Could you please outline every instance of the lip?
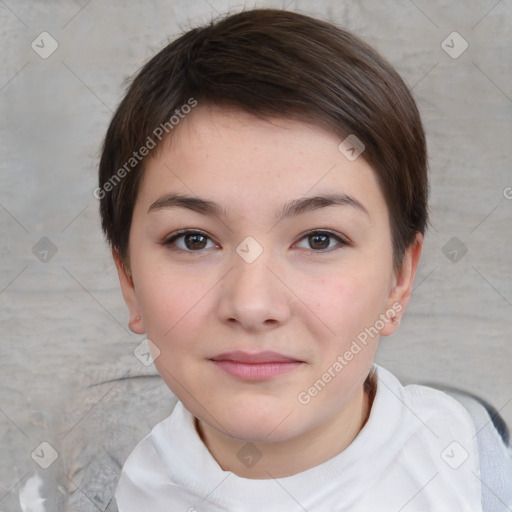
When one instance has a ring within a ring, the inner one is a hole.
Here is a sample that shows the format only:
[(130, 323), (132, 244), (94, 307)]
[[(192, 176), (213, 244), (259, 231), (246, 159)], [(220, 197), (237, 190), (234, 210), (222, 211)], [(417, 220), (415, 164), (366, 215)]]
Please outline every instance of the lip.
[(276, 352), (268, 351), (253, 353), (238, 351), (232, 351), (220, 354), (211, 358), (214, 361), (227, 361), (250, 364), (273, 363), (303, 362), (299, 360)]
[(233, 351), (220, 354), (210, 359), (218, 368), (232, 376), (243, 380), (254, 381), (260, 381), (274, 378), (292, 371), (296, 369), (303, 364), (303, 361), (278, 353), (269, 351), (255, 353), (251, 353), (240, 351)]

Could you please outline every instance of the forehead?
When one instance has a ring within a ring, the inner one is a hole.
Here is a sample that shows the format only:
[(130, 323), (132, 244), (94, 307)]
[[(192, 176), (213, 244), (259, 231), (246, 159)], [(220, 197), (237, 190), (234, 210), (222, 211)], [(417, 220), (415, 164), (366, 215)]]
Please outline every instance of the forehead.
[(146, 162), (144, 175), (139, 192), (139, 198), (147, 205), (166, 192), (178, 191), (202, 197), (213, 197), (227, 209), (234, 209), (238, 205), (260, 211), (264, 204), (272, 203), (276, 206), (289, 200), (319, 193), (343, 193), (359, 199), (372, 215), (372, 210), (382, 213), (382, 208), (387, 209), (375, 173), (369, 164), (361, 156), (351, 162), (339, 148), (342, 139), (327, 129), (302, 121), (278, 118), (262, 119), (241, 110), (199, 105), (179, 123), (171, 135)]

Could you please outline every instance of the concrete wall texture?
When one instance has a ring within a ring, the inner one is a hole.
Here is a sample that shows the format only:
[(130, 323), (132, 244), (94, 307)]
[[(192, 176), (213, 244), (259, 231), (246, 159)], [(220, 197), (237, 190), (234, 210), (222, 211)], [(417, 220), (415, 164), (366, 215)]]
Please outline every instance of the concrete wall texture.
[[(218, 14), (242, 9), (242, 3), (219, 0), (86, 1), (1, 0), (0, 7), (2, 50), (0, 57), (0, 323), (0, 387), (0, 511), (20, 510), (18, 491), (37, 466), (39, 444), (59, 437), (53, 429), (54, 418), (79, 390), (78, 377), (101, 365), (106, 367), (131, 354), (143, 338), (128, 331), (127, 315), (110, 254), (99, 229), (98, 201), (93, 197), (100, 145), (113, 112), (123, 94), (126, 79), (165, 44), (188, 27)], [(434, 382), (454, 385), (476, 393), (491, 402), (512, 426), (512, 148), (512, 1), (499, 0), (455, 2), (426, 0), (372, 1), (336, 0), (322, 1), (246, 2), (245, 7), (282, 7), (320, 16), (353, 31), (375, 47), (396, 67), (412, 90), (423, 117), (429, 144), (432, 218), (411, 303), (397, 334), (381, 340), (378, 361), (405, 382)]]

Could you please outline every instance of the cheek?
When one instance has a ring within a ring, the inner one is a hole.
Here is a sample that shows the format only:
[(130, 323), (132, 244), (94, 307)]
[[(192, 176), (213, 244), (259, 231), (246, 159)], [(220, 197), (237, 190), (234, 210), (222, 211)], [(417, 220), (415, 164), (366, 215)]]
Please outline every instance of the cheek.
[(385, 304), (389, 283), (384, 269), (372, 269), (370, 265), (363, 263), (361, 265), (346, 267), (338, 272), (331, 272), (329, 277), (309, 281), (302, 291), (305, 297), (311, 297), (308, 304), (318, 318), (328, 325), (333, 336), (337, 343), (337, 349), (341, 349), (367, 327), (374, 325)]
[[(195, 326), (199, 322), (198, 317), (201, 313), (202, 299), (209, 289), (208, 283), (196, 276), (187, 273), (182, 270), (178, 271), (167, 266), (154, 264), (142, 267), (139, 276), (139, 282), (137, 288), (137, 296), (145, 324), (147, 337), (158, 342), (162, 349), (171, 342), (182, 339), (185, 333), (193, 331)], [(179, 336), (175, 335), (179, 332)]]

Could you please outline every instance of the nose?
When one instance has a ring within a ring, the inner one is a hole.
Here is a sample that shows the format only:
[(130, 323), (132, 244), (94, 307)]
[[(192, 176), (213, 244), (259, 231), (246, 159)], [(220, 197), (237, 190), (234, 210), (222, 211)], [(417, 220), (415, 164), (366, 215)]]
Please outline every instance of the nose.
[(292, 306), (293, 295), (286, 283), (286, 277), (271, 256), (271, 251), (264, 251), (253, 261), (249, 258), (244, 259), (243, 253), (233, 252), (232, 268), (222, 282), (218, 312), (221, 322), (226, 323), (241, 330), (254, 332), (263, 331), (275, 328), (283, 324), (290, 318)]

